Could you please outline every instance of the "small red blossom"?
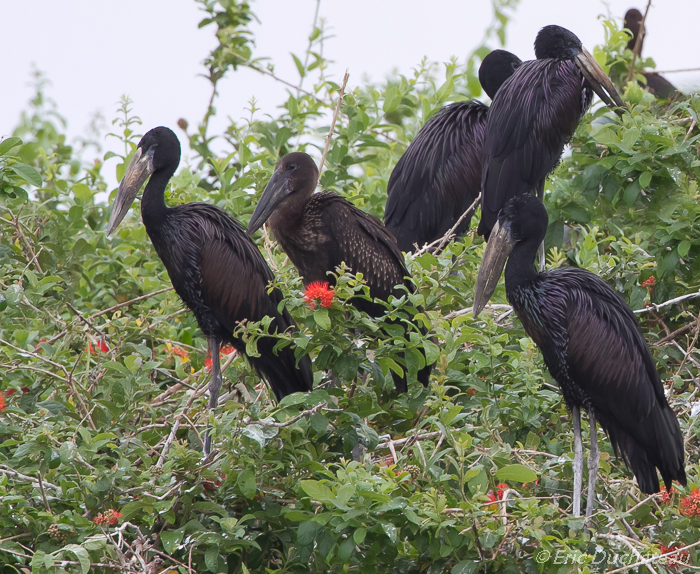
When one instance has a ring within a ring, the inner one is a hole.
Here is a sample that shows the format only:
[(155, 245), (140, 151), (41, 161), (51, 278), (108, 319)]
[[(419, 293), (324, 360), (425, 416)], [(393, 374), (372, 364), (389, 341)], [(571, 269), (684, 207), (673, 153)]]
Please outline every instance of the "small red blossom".
[(700, 490), (698, 487), (694, 487), (689, 495), (683, 498), (681, 501), (682, 506), (681, 513), (687, 516), (692, 517), (700, 517)]
[(5, 400), (5, 395), (2, 393), (0, 393), (0, 412), (1, 412), (6, 408), (7, 404)]
[(190, 360), (189, 359), (189, 353), (184, 349), (180, 347), (176, 346), (174, 346), (172, 352), (176, 355), (184, 359)]
[(509, 486), (505, 483), (501, 483), (497, 484), (496, 492), (499, 501), (503, 499), (503, 495), (506, 490), (508, 490)]
[(304, 293), (304, 300), (309, 304), (309, 308), (312, 309), (315, 307), (315, 300), (318, 299), (322, 307), (331, 307), (334, 296), (335, 295), (333, 289), (329, 287), (329, 282), (314, 281), (307, 286)]
[(99, 513), (92, 521), (99, 526), (112, 526), (116, 524), (123, 515), (122, 513), (113, 509), (109, 509), (103, 513)]
[(477, 394), (477, 390), (473, 388), (471, 388), (467, 390), (467, 394), (473, 396)]
[(16, 389), (12, 388), (8, 389), (4, 392), (5, 397), (9, 397), (15, 394), (16, 393)]
[[(666, 562), (670, 567), (674, 567), (680, 564), (687, 564), (689, 559), (689, 551), (685, 550), (667, 558)], [(672, 544), (668, 547), (662, 544), (659, 545), (662, 555), (667, 554), (679, 549), (679, 548), (676, 544)]]
[(87, 349), (88, 354), (92, 354), (105, 353), (109, 352), (109, 348), (103, 340), (101, 340), (93, 347), (92, 343), (89, 343)]
[(641, 283), (641, 286), (646, 287), (653, 287), (655, 284), (655, 278), (654, 276), (650, 276), (650, 277)]
[(672, 489), (671, 487), (670, 492), (666, 489), (662, 489), (661, 493), (662, 502), (666, 504), (670, 504), (673, 494), (673, 487)]
[[(236, 351), (231, 345), (227, 343), (227, 344), (223, 346), (220, 350), (220, 355), (228, 356)], [(204, 368), (207, 370), (211, 370), (213, 365), (212, 361), (211, 352), (207, 357), (204, 362)]]

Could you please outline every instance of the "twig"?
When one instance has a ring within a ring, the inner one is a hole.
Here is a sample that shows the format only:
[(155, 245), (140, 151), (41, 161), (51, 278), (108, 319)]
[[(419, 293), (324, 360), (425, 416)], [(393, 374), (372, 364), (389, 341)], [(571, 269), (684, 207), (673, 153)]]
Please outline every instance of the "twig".
[(94, 325), (88, 318), (84, 317), (82, 313), (75, 308), (70, 302), (66, 301), (66, 306), (74, 312), (78, 318), (88, 325), (92, 329), (99, 334), (102, 338), (107, 340), (114, 344), (111, 338)]
[[(686, 361), (689, 357), (691, 351), (695, 346), (698, 339), (698, 335), (700, 334), (700, 329), (698, 329), (695, 333), (692, 341), (688, 348), (688, 352), (684, 356), (678, 369), (675, 375), (679, 375)], [(700, 312), (696, 319), (696, 324), (700, 327)]]
[(635, 43), (633, 51), (633, 58), (628, 72), (627, 83), (631, 80), (634, 74), (634, 70), (637, 59), (640, 55), (642, 45), (645, 34), (645, 22), (647, 17), (648, 11), (651, 5), (652, 0), (648, 0), (644, 15), (642, 19)]
[(383, 449), (390, 448), (390, 445), (399, 446), (409, 442), (414, 442), (422, 440), (426, 440), (439, 437), (443, 435), (442, 431), (435, 431), (415, 435), (395, 440), (390, 439), (378, 444), (375, 449)]
[(246, 425), (254, 425), (281, 428), (287, 427), (295, 423), (306, 416), (311, 416), (315, 414), (320, 410), (333, 411), (341, 411), (344, 409), (326, 409), (327, 403), (323, 401), (310, 409), (302, 411), (300, 414), (283, 423), (279, 423), (267, 420), (252, 420), (248, 417), (246, 417), (241, 421)]
[(46, 509), (49, 514), (51, 514), (51, 508), (48, 502), (43, 484), (42, 475), (41, 476), (41, 471), (37, 470), (38, 479), (40, 490), (43, 500)]
[(689, 549), (700, 545), (700, 541), (696, 542), (681, 548), (676, 549), (667, 553), (659, 555), (640, 561), (636, 563), (612, 570), (606, 572), (605, 574), (616, 574), (624, 572), (640, 566), (644, 566), (661, 560), (688, 550)]
[(677, 73), (684, 72), (691, 72), (700, 71), (700, 68), (688, 68), (684, 69), (666, 70), (660, 71), (654, 70), (654, 72), (652, 73), (661, 74)]
[(165, 461), (166, 455), (179, 429), (181, 421), (184, 415), (189, 409), (195, 400), (201, 396), (207, 391), (208, 385), (208, 381), (205, 381), (196, 391), (192, 393), (181, 413), (175, 417), (172, 429), (163, 446), (159, 459), (156, 464), (156, 468), (162, 468)]
[(429, 243), (427, 243), (412, 253), (414, 259), (418, 256), (424, 253), (429, 252), (439, 253), (451, 239), (456, 229), (468, 214), (475, 208), (481, 197), (481, 193), (480, 193), (468, 209), (464, 212), (453, 226), (441, 237)]
[(696, 119), (692, 117), (692, 121), (690, 126), (686, 134), (682, 143), (685, 143), (687, 140), (696, 124)]
[(652, 311), (658, 311), (660, 308), (668, 306), (688, 299), (700, 297), (700, 290), (699, 292), (693, 293), (688, 294), (674, 298), (659, 304), (652, 304), (648, 307), (634, 311), (635, 314), (639, 314), (646, 313)]
[(319, 166), (319, 182), (320, 180), (320, 176), (323, 170), (326, 158), (334, 132), (336, 121), (339, 114), (344, 96), (344, 92), (349, 76), (349, 72), (346, 70), (339, 92), (338, 99), (330, 127), (327, 135), (324, 149)]
[(102, 315), (109, 313), (126, 306), (129, 306), (135, 303), (172, 290), (175, 289), (172, 287), (167, 287), (148, 294), (140, 296), (122, 303), (113, 306), (107, 309), (100, 311), (89, 316), (88, 319), (92, 320)]
[(457, 228), (466, 217), (474, 212), (481, 198), (481, 191), (471, 205), (460, 217), (457, 221), (444, 235), (436, 250), (439, 253), (451, 239), (454, 234)]
[(680, 335), (692, 330), (697, 327), (697, 322), (692, 322), (672, 332), (664, 337), (658, 341), (653, 344), (657, 345), (661, 345), (671, 340)]
[[(36, 482), (39, 484), (36, 478), (20, 473), (9, 468), (4, 465), (0, 465), (0, 472), (7, 474), (9, 476), (27, 481), (31, 483)], [(60, 487), (46, 481), (42, 481), (45, 486), (57, 491), (61, 491)]]
[[(454, 311), (443, 317), (448, 320), (467, 314), (471, 313), (473, 311), (473, 307), (470, 307), (455, 311)], [(506, 304), (487, 304), (484, 309), (511, 311), (512, 307)]]
[[(627, 546), (632, 553), (636, 556), (638, 560), (643, 560), (643, 556), (639, 552), (625, 537), (618, 535), (613, 535), (601, 533), (596, 536), (608, 540), (620, 542)], [(646, 568), (648, 569), (651, 574), (658, 574), (654, 568), (649, 564), (645, 564)]]
[(68, 372), (64, 366), (38, 354), (33, 352), (16, 346), (0, 338), (0, 344), (7, 346), (13, 349), (21, 354), (25, 354), (44, 362), (52, 366), (61, 369), (68, 376)]

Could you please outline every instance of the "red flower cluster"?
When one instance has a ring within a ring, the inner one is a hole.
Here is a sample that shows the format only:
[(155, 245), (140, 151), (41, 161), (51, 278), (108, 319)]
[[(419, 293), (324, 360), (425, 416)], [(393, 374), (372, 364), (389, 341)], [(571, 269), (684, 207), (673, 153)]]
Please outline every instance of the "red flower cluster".
[[(227, 356), (236, 351), (230, 344), (225, 344), (220, 350), (220, 356), (222, 355)], [(212, 360), (211, 353), (205, 360), (204, 363), (204, 368), (207, 370), (211, 370), (213, 365)]]
[(92, 521), (99, 526), (111, 526), (116, 524), (122, 516), (122, 513), (113, 509), (109, 509), (103, 513), (99, 513)]
[(98, 344), (96, 344), (94, 348), (92, 344), (93, 343), (89, 343), (87, 349), (88, 354), (92, 354), (105, 353), (109, 352), (109, 348), (103, 340), (100, 340)]
[[(680, 564), (687, 564), (689, 559), (689, 551), (685, 550), (667, 558), (666, 562), (670, 567), (674, 567)], [(672, 544), (668, 547), (662, 544), (659, 545), (662, 555), (665, 555), (680, 548), (676, 544)]]
[(698, 487), (694, 487), (689, 495), (682, 499), (681, 502), (682, 506), (681, 513), (687, 516), (692, 517), (700, 517), (700, 490)]
[(189, 353), (184, 349), (180, 347), (176, 346), (174, 346), (172, 350), (173, 353), (181, 358), (189, 360)]
[(2, 393), (0, 393), (0, 412), (1, 412), (6, 408), (7, 404), (5, 400), (5, 395)]
[(318, 299), (322, 307), (331, 307), (334, 296), (334, 292), (332, 288), (329, 288), (329, 283), (317, 281), (309, 284), (305, 289), (304, 296), (305, 301), (309, 304), (309, 308), (313, 309), (315, 306), (315, 300)]
[(671, 487), (670, 492), (666, 489), (662, 489), (661, 493), (662, 502), (666, 504), (670, 504), (673, 494), (673, 487), (672, 489)]
[(655, 284), (655, 278), (654, 276), (650, 276), (650, 277), (641, 283), (641, 286), (646, 287), (653, 287)]
[(487, 495), (487, 496), (492, 502), (496, 502), (498, 500), (502, 500), (504, 492), (510, 487), (505, 483), (498, 483), (496, 490), (496, 494), (493, 493), (495, 492), (491, 489)]

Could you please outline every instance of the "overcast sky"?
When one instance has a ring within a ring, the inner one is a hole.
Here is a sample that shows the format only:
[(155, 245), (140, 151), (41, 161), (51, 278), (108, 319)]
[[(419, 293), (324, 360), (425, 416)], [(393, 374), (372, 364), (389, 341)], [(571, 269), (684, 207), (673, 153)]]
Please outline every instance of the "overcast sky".
[[(19, 2), (0, 2), (0, 75), (3, 87), (0, 111), (0, 136), (10, 135), (31, 96), (31, 66), (43, 71), (51, 82), (46, 95), (56, 102), (60, 113), (68, 120), (69, 139), (84, 134), (91, 119), (98, 113), (111, 123), (121, 94), (128, 94), (134, 102), (134, 111), (143, 121), (143, 131), (162, 124), (175, 128), (179, 117), (196, 124), (204, 115), (210, 92), (201, 63), (215, 43), (213, 26), (199, 30), (197, 24), (204, 17), (195, 0), (123, 0), (110, 2), (90, 0), (23, 0)], [(353, 0), (349, 2), (322, 0), (320, 11), (334, 37), (325, 44), (325, 55), (334, 61), (330, 73), (340, 80), (345, 69), (350, 69), (350, 86), (368, 78), (378, 81), (394, 70), (408, 74), (425, 56), (442, 63), (454, 55), (462, 59), (479, 43), (492, 17), (491, 3), (484, 0)], [(534, 58), (532, 45), (537, 31), (546, 24), (559, 24), (575, 32), (589, 49), (603, 41), (603, 29), (597, 15), (609, 13), (620, 18), (632, 4), (627, 0), (594, 1), (548, 0), (522, 0), (508, 29), (508, 48), (524, 60)], [(301, 54), (306, 46), (316, 7), (316, 0), (260, 0), (251, 4), (261, 23), (253, 25), (256, 39), (255, 57), (270, 56), (281, 78), (298, 79), (290, 53)], [(700, 52), (696, 47), (700, 0), (657, 0), (650, 10), (643, 54), (654, 58), (659, 70), (700, 67)], [(284, 101), (285, 86), (246, 68), (229, 76), (223, 83), (217, 103), (218, 117), (213, 132), (225, 126), (227, 116), (237, 119), (247, 115), (245, 109), (253, 95), (262, 111), (275, 114), (275, 107)], [(668, 75), (682, 89), (700, 89), (700, 72)], [(106, 140), (103, 151), (115, 145)], [(113, 166), (104, 173), (113, 175)]]

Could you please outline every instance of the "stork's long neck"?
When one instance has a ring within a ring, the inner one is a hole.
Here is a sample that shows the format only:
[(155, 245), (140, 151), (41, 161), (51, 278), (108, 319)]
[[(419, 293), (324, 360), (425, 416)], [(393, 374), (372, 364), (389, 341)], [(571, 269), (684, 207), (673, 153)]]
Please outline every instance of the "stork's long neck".
[(165, 189), (172, 174), (165, 170), (157, 170), (151, 176), (146, 186), (142, 197), (141, 206), (142, 218), (148, 231), (156, 226), (163, 221), (168, 210), (165, 201)]
[(506, 293), (509, 299), (512, 292), (524, 284), (534, 279), (538, 274), (535, 269), (534, 265), (539, 246), (541, 242), (542, 238), (536, 237), (532, 237), (518, 242), (513, 249), (508, 259), (505, 270), (505, 275)]

